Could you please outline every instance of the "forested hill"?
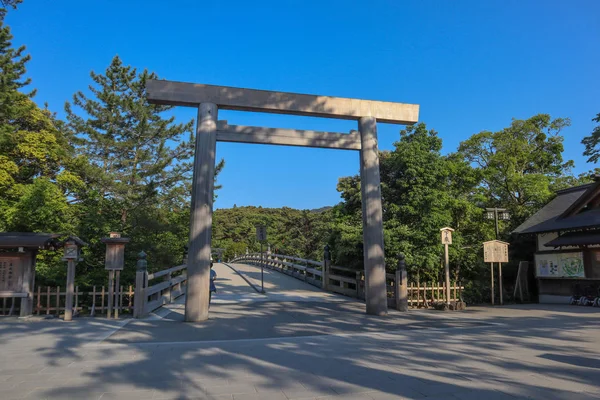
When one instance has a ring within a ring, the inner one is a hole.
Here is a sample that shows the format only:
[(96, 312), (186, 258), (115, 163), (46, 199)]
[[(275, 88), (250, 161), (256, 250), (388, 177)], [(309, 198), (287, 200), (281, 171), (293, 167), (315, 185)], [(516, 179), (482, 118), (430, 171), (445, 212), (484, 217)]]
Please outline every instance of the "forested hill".
[(271, 246), (272, 251), (286, 254), (312, 258), (317, 260), (322, 257), (322, 249), (329, 237), (329, 225), (331, 221), (331, 207), (326, 207), (316, 210), (299, 210), (286, 207), (280, 208), (266, 208), (249, 206), (215, 210), (213, 217), (213, 247), (226, 249), (225, 258), (245, 252), (247, 247), (251, 252), (260, 250), (260, 244), (256, 239), (256, 225), (263, 224), (267, 226), (268, 242)]

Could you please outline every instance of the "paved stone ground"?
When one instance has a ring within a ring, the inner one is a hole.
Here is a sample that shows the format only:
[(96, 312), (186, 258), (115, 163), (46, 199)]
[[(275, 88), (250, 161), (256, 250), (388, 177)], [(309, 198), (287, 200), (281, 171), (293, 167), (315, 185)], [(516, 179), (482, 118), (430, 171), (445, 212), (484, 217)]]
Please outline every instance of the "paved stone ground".
[[(504, 399), (525, 398), (548, 399), (600, 399), (600, 309), (572, 306), (552, 306), (532, 305), (496, 307), (473, 307), (464, 312), (411, 311), (407, 314), (392, 312), (385, 318), (367, 317), (361, 303), (333, 298), (307, 287), (297, 288), (303, 295), (286, 292), (286, 288), (299, 284), (293, 278), (265, 273), (267, 295), (258, 294), (234, 271), (224, 265), (216, 265), (219, 291), (211, 307), (211, 320), (200, 324), (179, 323), (183, 311), (177, 304), (144, 321), (109, 321), (99, 318), (82, 318), (70, 323), (54, 320), (0, 318), (0, 399), (25, 398), (70, 399), (348, 399)], [(304, 301), (290, 301), (295, 295)], [(250, 268), (243, 273), (256, 274)]]

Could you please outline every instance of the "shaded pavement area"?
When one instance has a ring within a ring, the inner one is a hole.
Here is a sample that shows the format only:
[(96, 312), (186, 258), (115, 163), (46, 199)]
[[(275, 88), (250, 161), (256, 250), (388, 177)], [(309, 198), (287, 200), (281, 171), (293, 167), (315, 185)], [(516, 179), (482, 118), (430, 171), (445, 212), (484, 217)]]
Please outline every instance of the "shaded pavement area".
[(600, 313), (598, 309), (573, 306), (528, 305), (496, 307), (472, 307), (464, 312), (411, 311), (405, 314), (393, 311), (386, 317), (366, 316), (363, 303), (338, 298), (318, 300), (319, 290), (301, 288), (314, 293), (300, 301), (283, 301), (275, 295), (284, 284), (269, 280), (270, 287), (266, 296), (244, 287), (236, 272), (218, 266), (220, 292), (211, 307), (211, 318), (206, 323), (190, 324), (180, 322), (182, 310), (173, 305), (160, 319), (108, 321), (100, 318), (82, 318), (69, 323), (63, 321), (7, 318), (0, 321), (0, 398), (101, 399), (327, 399), (504, 399), (525, 398), (548, 399), (600, 399)]

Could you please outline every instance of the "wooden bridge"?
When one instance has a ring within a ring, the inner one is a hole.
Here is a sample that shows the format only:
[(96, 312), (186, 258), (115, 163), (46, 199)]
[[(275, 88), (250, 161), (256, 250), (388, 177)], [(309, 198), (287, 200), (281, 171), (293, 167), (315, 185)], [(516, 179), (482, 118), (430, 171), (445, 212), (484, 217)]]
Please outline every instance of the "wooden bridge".
[[(341, 266), (327, 265), (327, 261), (318, 261), (292, 256), (266, 253), (251, 253), (235, 257), (223, 266), (218, 267), (220, 275), (229, 274), (227, 268), (231, 268), (244, 278), (247, 285), (257, 293), (260, 281), (253, 281), (252, 275), (259, 270), (245, 269), (242, 264), (258, 268), (262, 266), (267, 270), (292, 277), (306, 286), (293, 285), (281, 280), (273, 287), (279, 296), (268, 297), (272, 301), (294, 298), (298, 291), (313, 290), (342, 295), (344, 299), (365, 301), (365, 276), (363, 271)], [(142, 318), (162, 307), (182, 299), (186, 292), (187, 278), (187, 265), (180, 265), (152, 273), (138, 268), (136, 286), (122, 287), (115, 291), (114, 308), (115, 318), (121, 314), (132, 315), (136, 318)], [(407, 300), (409, 308), (427, 308), (446, 302), (444, 282), (413, 282), (409, 280), (407, 287)], [(86, 289), (75, 287), (74, 312), (90, 315), (105, 315), (108, 311), (108, 292), (103, 285)], [(42, 287), (38, 286), (34, 294), (34, 315), (59, 315), (64, 309), (66, 291), (60, 287)], [(399, 300), (400, 270), (394, 274), (386, 273), (386, 280), (389, 309), (400, 309)], [(4, 298), (0, 308), (0, 315), (15, 315), (18, 303)], [(229, 302), (249, 299), (247, 291), (234, 291), (225, 298)], [(452, 283), (450, 303), (460, 300), (463, 287), (456, 283)], [(325, 296), (320, 299), (327, 302), (333, 298)], [(324, 264), (327, 278), (323, 279)], [(283, 297), (283, 291), (289, 292)], [(214, 298), (219, 301), (219, 294)]]

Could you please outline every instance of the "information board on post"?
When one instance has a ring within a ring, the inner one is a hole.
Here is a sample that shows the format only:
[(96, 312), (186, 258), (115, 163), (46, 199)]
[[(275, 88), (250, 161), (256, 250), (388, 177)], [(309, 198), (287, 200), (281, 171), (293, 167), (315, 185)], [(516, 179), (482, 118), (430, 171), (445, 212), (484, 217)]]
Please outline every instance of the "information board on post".
[(259, 225), (257, 226), (256, 227), (256, 231), (257, 241), (262, 242), (266, 241), (267, 239), (267, 230), (265, 225)]
[(484, 242), (484, 262), (489, 263), (487, 262), (493, 263), (497, 262), (502, 263), (508, 263), (508, 243), (497, 240), (491, 240), (493, 241)]

